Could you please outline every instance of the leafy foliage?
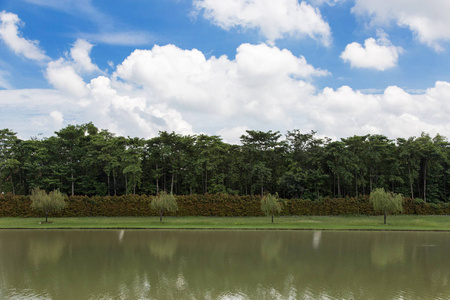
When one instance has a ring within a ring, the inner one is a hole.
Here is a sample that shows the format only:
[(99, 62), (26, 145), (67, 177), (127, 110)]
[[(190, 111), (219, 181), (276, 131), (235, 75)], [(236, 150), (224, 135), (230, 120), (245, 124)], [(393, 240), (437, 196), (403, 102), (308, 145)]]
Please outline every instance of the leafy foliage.
[(299, 130), (287, 131), (285, 140), (279, 132), (267, 132), (248, 130), (241, 138), (242, 145), (226, 144), (219, 136), (197, 135), (183, 135), (172, 132), (160, 132), (158, 136), (146, 139), (116, 136), (106, 130), (99, 130), (91, 123), (79, 125), (69, 125), (48, 138), (34, 137), (29, 140), (21, 140), (9, 129), (0, 130), (0, 193), (28, 195), (33, 188), (38, 187), (47, 190), (57, 189), (69, 195), (103, 196), (138, 195), (155, 195), (164, 190), (179, 196), (199, 194), (224, 194), (248, 196), (278, 193), (284, 199), (297, 198), (315, 200), (344, 197), (357, 198), (368, 196), (374, 189), (381, 188), (405, 195), (413, 199), (420, 198), (429, 203), (450, 202), (450, 148), (446, 138), (439, 135), (432, 137), (424, 132), (421, 136), (393, 140), (379, 134), (349, 137), (334, 141), (328, 138), (319, 138), (314, 131), (304, 133)]
[(164, 191), (154, 198), (150, 204), (150, 207), (154, 210), (158, 211), (160, 216), (160, 220), (162, 223), (162, 217), (165, 212), (175, 212), (179, 209), (178, 208), (177, 202), (175, 197), (173, 194), (169, 194)]
[(273, 222), (273, 218), (275, 214), (279, 214), (281, 211), (281, 204), (278, 198), (278, 195), (274, 195), (268, 194), (261, 198), (261, 209), (267, 216), (271, 216), (272, 218), (272, 224)]
[(391, 192), (387, 192), (382, 188), (377, 188), (371, 192), (370, 197), (370, 202), (373, 206), (376, 211), (380, 211), (384, 213), (384, 224), (386, 224), (386, 218), (388, 213), (401, 212), (403, 208), (402, 205), (403, 198), (401, 194), (396, 194)]
[(32, 190), (30, 198), (32, 203), (31, 208), (45, 213), (46, 217), (46, 224), (48, 221), (48, 214), (51, 212), (63, 209), (68, 205), (64, 200), (64, 195), (58, 190), (54, 190), (47, 194), (47, 191), (36, 188)]

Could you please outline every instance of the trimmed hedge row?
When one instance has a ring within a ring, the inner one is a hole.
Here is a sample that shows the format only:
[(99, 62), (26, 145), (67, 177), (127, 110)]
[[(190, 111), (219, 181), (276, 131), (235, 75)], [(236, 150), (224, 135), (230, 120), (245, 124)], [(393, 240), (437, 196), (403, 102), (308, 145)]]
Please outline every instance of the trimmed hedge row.
[[(157, 216), (157, 212), (151, 210), (149, 204), (154, 196), (138, 195), (129, 195), (127, 196), (112, 196), (100, 197), (74, 196), (68, 197), (68, 206), (63, 210), (53, 213), (51, 217), (78, 217), (101, 216)], [(166, 215), (189, 216), (262, 216), (263, 213), (260, 208), (260, 196), (241, 196), (222, 194), (200, 195), (176, 196), (179, 208), (178, 212)], [(378, 214), (373, 210), (367, 196), (358, 198), (326, 198), (320, 201), (316, 201), (296, 199), (280, 200), (283, 202), (281, 215), (374, 215)], [(31, 202), (28, 196), (14, 196), (10, 194), (0, 195), (0, 217), (39, 217), (39, 213), (31, 209)], [(406, 198), (403, 203), (403, 214), (434, 215), (450, 215), (450, 204), (432, 204), (416, 201)]]

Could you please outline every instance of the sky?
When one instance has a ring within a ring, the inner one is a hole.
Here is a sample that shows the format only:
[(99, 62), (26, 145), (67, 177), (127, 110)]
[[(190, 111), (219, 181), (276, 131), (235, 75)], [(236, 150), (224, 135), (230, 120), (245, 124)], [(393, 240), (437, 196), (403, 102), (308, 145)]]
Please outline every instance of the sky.
[(422, 132), (450, 136), (450, 18), (450, 0), (227, 0), (0, 0), (0, 128), (10, 128), (21, 138), (48, 137), (70, 124), (77, 125), (92, 122), (98, 127), (122, 136), (149, 138), (157, 136), (160, 130), (186, 135), (204, 134), (221, 136), (227, 143), (239, 143), (239, 138), (246, 130), (279, 131), (283, 134), (296, 129), (308, 134), (313, 129), (320, 136), (335, 139), (368, 134), (381, 134), (391, 138), (419, 136)]

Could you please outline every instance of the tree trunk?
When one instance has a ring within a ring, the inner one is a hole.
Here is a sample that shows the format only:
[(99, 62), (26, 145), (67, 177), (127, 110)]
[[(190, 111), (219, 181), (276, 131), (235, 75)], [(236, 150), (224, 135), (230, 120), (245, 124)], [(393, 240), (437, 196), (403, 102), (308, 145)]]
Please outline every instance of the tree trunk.
[(71, 183), (72, 186), (71, 187), (71, 193), (73, 197), (74, 195), (74, 175), (72, 171), (71, 176), (72, 185)]
[(205, 169), (205, 193), (208, 193), (208, 176), (207, 169)]
[(127, 174), (125, 174), (125, 178), (126, 188), (126, 195), (128, 195), (128, 185)]
[(426, 197), (426, 186), (427, 182), (426, 184), (427, 168), (427, 162), (425, 159), (424, 168), (424, 172), (423, 185), (423, 189), (424, 201), (427, 202)]
[(273, 221), (274, 217), (272, 213), (272, 215), (272, 223), (273, 225)]
[(108, 196), (110, 196), (110, 177), (109, 173), (107, 178), (108, 188)]
[(160, 222), (162, 222), (162, 219), (163, 213), (164, 212), (160, 211)]
[(263, 177), (262, 179), (261, 177), (261, 198), (263, 198), (264, 194)]
[(136, 185), (135, 174), (133, 174), (133, 195), (137, 194), (136, 193)]
[(116, 191), (117, 193), (116, 186), (116, 176), (117, 175), (113, 174), (113, 178), (114, 192), (114, 196), (118, 195), (117, 194)]
[(15, 196), (15, 189), (13, 179), (13, 174), (11, 172), (10, 176), (10, 179), (11, 183), (13, 196)]
[(156, 169), (155, 167), (156, 175), (156, 194), (158, 194), (159, 190), (158, 170), (158, 165), (156, 162)]
[(411, 199), (414, 199), (413, 186), (413, 181), (411, 173), (411, 167), (409, 163), (408, 162), (408, 167), (409, 179), (410, 185), (411, 195)]
[(387, 218), (386, 209), (384, 212), (384, 224), (386, 224), (386, 216)]
[(48, 223), (48, 212), (46, 212), (46, 218), (45, 222)]
[(171, 182), (171, 194), (173, 194), (174, 179), (174, 173), (172, 173)]
[(341, 196), (340, 182), (340, 178), (338, 175), (337, 179), (338, 185), (338, 196), (341, 197), (342, 195)]

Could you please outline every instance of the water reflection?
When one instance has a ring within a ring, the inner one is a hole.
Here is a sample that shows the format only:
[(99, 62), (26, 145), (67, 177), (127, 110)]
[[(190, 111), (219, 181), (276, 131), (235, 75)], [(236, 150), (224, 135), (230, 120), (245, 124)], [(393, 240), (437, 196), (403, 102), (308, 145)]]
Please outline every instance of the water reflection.
[(313, 237), (313, 241), (312, 244), (314, 249), (318, 249), (319, 248), (322, 235), (322, 232), (320, 231), (314, 231)]
[(272, 235), (273, 234), (269, 234), (263, 238), (261, 245), (261, 255), (262, 259), (266, 262), (278, 261), (280, 258), (280, 253), (282, 245), (282, 241), (280, 236)]
[(132, 231), (29, 231), (9, 230), (0, 232), (0, 298), (7, 299), (246, 299), (447, 299), (450, 294), (450, 233), (418, 233), (273, 231)]
[(42, 238), (36, 237), (29, 239), (28, 252), (28, 257), (30, 261), (30, 264), (37, 268), (41, 265), (58, 263), (58, 262), (62, 256), (65, 249), (65, 242), (63, 238), (55, 237), (50, 234)]
[(373, 242), (371, 252), (372, 263), (377, 266), (382, 268), (386, 268), (387, 266), (399, 263), (404, 263), (405, 259), (405, 254), (404, 239), (396, 234), (392, 235), (392, 233), (382, 233), (375, 235)]
[(159, 234), (152, 236), (148, 243), (149, 245), (150, 253), (154, 256), (160, 260), (171, 260), (175, 254), (178, 244), (178, 240), (175, 236), (164, 234), (164, 232), (159, 232)]
[(124, 237), (125, 231), (126, 230), (120, 230), (118, 233), (119, 242), (122, 242)]

